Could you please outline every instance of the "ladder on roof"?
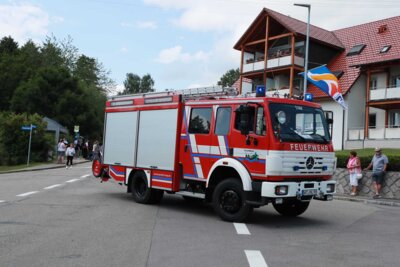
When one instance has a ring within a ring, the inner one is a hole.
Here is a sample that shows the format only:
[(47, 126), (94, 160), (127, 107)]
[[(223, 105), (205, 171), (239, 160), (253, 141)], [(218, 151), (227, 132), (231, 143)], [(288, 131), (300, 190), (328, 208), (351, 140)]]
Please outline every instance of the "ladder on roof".
[(211, 87), (205, 87), (185, 89), (159, 92), (152, 92), (129, 95), (114, 96), (110, 99), (133, 98), (145, 97), (143, 98), (159, 97), (175, 95), (182, 95), (183, 100), (187, 100), (194, 99), (204, 97), (216, 97), (231, 96), (235, 96), (239, 94), (236, 88), (230, 87), (213, 86)]

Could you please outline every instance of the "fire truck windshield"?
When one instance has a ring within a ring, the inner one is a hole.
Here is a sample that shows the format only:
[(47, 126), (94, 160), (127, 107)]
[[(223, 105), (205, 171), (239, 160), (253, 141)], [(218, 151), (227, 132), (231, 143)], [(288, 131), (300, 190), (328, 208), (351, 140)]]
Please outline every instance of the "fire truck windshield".
[(274, 133), (277, 138), (284, 142), (305, 142), (324, 143), (328, 143), (330, 139), (327, 125), (323, 111), (320, 109), (298, 105), (275, 103), (271, 103), (269, 106)]

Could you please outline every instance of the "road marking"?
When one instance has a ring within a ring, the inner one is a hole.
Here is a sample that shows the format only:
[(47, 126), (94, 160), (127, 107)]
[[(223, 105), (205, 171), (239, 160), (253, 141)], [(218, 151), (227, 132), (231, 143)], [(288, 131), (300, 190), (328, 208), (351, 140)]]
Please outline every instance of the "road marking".
[(43, 188), (45, 190), (52, 189), (63, 185), (61, 184), (57, 184), (53, 185)]
[(37, 191), (30, 191), (32, 192), (28, 192), (21, 194), (17, 195), (18, 197), (22, 197), (30, 195), (37, 193), (39, 192)]
[(268, 267), (268, 266), (263, 257), (260, 251), (254, 250), (245, 250), (245, 253), (247, 257), (250, 267)]
[(81, 180), (79, 179), (74, 179), (66, 181), (66, 183), (70, 183), (75, 182)]
[(86, 174), (86, 175), (81, 176), (81, 178), (85, 178), (90, 176), (90, 174)]
[(235, 228), (237, 232), (237, 234), (242, 235), (251, 235), (246, 225), (247, 224), (241, 223), (233, 223)]
[(5, 200), (0, 200), (0, 204), (1, 203), (5, 202)]

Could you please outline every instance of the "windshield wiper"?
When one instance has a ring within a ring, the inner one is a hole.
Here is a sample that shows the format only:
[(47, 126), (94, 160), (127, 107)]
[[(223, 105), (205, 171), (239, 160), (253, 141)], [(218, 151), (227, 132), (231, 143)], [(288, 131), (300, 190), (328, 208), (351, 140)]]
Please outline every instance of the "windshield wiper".
[(315, 133), (310, 136), (317, 136), (323, 140), (325, 142), (323, 143), (328, 143), (328, 141), (325, 136), (318, 134)]

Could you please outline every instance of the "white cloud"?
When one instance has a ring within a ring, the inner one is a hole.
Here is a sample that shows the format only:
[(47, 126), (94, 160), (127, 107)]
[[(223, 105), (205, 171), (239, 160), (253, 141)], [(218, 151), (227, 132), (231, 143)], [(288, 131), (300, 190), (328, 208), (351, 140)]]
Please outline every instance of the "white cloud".
[(197, 51), (196, 53), (192, 54), (184, 52), (182, 52), (182, 46), (176, 46), (174, 47), (165, 49), (160, 52), (156, 61), (165, 64), (170, 64), (174, 62), (180, 62), (189, 63), (193, 61), (205, 61), (209, 58), (209, 54), (203, 51)]
[[(48, 14), (40, 8), (31, 4), (27, 3), (18, 4), (0, 5), (0, 33), (2, 36), (6, 36), (10, 35), (15, 40), (21, 43), (29, 39), (36, 39), (34, 38), (45, 36), (48, 32), (47, 28), (48, 28), (50, 19)], [(60, 22), (60, 17), (55, 19)]]
[(121, 47), (119, 50), (119, 52), (124, 54), (129, 52), (129, 49), (126, 47)]

